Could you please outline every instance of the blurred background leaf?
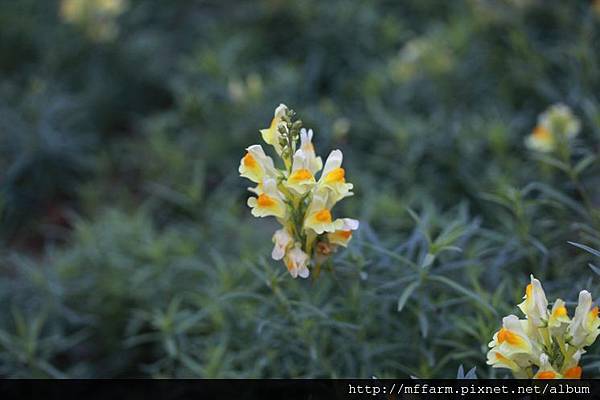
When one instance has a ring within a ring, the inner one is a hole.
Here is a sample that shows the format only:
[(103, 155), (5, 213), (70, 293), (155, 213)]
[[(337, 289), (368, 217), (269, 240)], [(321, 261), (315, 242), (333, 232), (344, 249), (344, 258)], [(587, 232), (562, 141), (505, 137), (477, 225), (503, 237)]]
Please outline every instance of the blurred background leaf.
[[(570, 309), (580, 288), (600, 296), (595, 251), (600, 248), (600, 166), (598, 160), (600, 130), (600, 7), (596, 1), (488, 0), (376, 2), (358, 0), (237, 2), (172, 0), (25, 0), (0, 3), (0, 375), (8, 377), (455, 377), (504, 376), (485, 365), (486, 347), (502, 316), (515, 312), (531, 272), (541, 279), (550, 298), (567, 298)], [(315, 132), (317, 151), (323, 156), (336, 147), (344, 150), (348, 179), (355, 184), (356, 195), (335, 212), (358, 217), (362, 226), (350, 247), (338, 255), (316, 283), (291, 279), (281, 265), (269, 259), (273, 221), (253, 219), (245, 206), (246, 184), (236, 174), (243, 148), (259, 141), (258, 129), (266, 127), (278, 103), (289, 104)], [(579, 182), (574, 182), (551, 159), (532, 155), (523, 145), (540, 112), (558, 101), (569, 105), (583, 124), (571, 153)], [(584, 362), (585, 376), (599, 376), (598, 347), (591, 347)]]

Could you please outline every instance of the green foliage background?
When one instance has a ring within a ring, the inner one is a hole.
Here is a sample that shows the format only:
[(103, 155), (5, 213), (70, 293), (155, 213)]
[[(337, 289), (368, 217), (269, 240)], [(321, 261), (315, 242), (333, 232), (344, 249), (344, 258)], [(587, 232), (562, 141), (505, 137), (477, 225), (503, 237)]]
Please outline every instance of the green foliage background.
[[(485, 365), (486, 346), (504, 315), (516, 312), (531, 272), (541, 279), (549, 298), (565, 298), (571, 313), (580, 288), (600, 297), (598, 270), (600, 241), (600, 167), (597, 157), (600, 140), (600, 7), (588, 1), (495, 0), (423, 1), (272, 0), (250, 1), (129, 0), (126, 10), (114, 20), (119, 32), (108, 40), (90, 35), (90, 25), (64, 22), (55, 1), (22, 0), (0, 2), (0, 203), (1, 207), (0, 288), (0, 375), (7, 377), (455, 377), (459, 365), (476, 366), (480, 378), (506, 375)], [(266, 127), (278, 103), (288, 103), (315, 132), (317, 151), (323, 156), (336, 147), (344, 151), (348, 179), (355, 184), (355, 194), (336, 213), (361, 219), (361, 229), (317, 281), (293, 280), (282, 265), (269, 259), (274, 221), (253, 219), (245, 204), (247, 183), (236, 172), (245, 147), (259, 141), (258, 129)], [(541, 112), (556, 101), (568, 104), (582, 121), (582, 132), (573, 145), (573, 163), (579, 166), (576, 183), (553, 161), (534, 156), (523, 144)], [(584, 376), (600, 376), (598, 347), (594, 345), (584, 359)], [(591, 205), (582, 202), (581, 187), (589, 194)]]

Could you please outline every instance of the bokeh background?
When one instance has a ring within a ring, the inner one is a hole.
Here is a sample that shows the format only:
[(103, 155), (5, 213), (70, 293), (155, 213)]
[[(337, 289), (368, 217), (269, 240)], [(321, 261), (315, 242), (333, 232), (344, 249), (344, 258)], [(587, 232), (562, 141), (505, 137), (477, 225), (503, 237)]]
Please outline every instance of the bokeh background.
[[(455, 377), (460, 366), (475, 367), (480, 378), (507, 375), (484, 364), (487, 346), (503, 315), (516, 312), (531, 272), (541, 279), (550, 299), (565, 298), (571, 313), (579, 290), (586, 288), (599, 297), (599, 247), (600, 168), (597, 158), (600, 140), (600, 1), (490, 0), (427, 1), (267, 0), (254, 1), (190, 0), (21, 0), (0, 2), (0, 375), (6, 377), (438, 377)], [(269, 260), (274, 220), (252, 218), (246, 205), (247, 183), (236, 172), (245, 147), (260, 141), (258, 129), (266, 127), (280, 101), (295, 109), (308, 127), (314, 128), (317, 151), (323, 156), (336, 147), (344, 151), (348, 180), (354, 183), (356, 195), (339, 205), (335, 212), (360, 219), (362, 225), (348, 249), (337, 253), (332, 267), (315, 280), (292, 280), (281, 263)], [(558, 101), (569, 105), (582, 123), (582, 132), (573, 143), (573, 163), (582, 163), (577, 182), (523, 145), (541, 112)], [(585, 376), (600, 376), (598, 347), (592, 347), (583, 363)], [(584, 204), (581, 188), (587, 192), (592, 204)]]

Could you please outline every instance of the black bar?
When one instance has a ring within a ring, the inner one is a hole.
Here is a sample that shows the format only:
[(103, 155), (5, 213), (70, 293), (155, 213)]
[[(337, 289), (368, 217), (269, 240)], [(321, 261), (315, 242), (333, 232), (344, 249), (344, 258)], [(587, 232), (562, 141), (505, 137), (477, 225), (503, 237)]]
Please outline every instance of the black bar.
[(66, 400), (70, 399), (85, 400), (91, 399), (116, 400), (120, 399), (135, 400), (165, 399), (169, 400), (192, 399), (196, 400), (209, 398), (242, 400), (247, 399), (268, 399), (275, 398), (287, 400), (340, 399), (384, 399), (389, 400), (412, 399), (534, 399), (578, 398), (585, 399), (600, 399), (600, 380), (424, 380), (352, 379), (330, 380), (323, 379), (239, 380), (141, 380), (0, 380), (0, 400), (25, 399), (48, 400), (55, 399)]

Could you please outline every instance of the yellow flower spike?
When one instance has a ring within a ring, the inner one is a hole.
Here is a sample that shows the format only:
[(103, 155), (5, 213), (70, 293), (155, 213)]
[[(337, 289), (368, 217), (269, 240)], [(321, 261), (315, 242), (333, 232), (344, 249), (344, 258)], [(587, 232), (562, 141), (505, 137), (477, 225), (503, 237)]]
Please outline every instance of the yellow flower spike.
[[(268, 156), (260, 145), (250, 146), (240, 162), (239, 170), (240, 175), (256, 183), (255, 187), (248, 188), (255, 196), (249, 198), (247, 203), (255, 217), (274, 216), (283, 227), (275, 232), (272, 239), (274, 245), (271, 254), (273, 260), (282, 260), (291, 276), (304, 278), (308, 277), (313, 269), (315, 279), (319, 274), (319, 268), (338, 248), (347, 246), (354, 230), (358, 229), (359, 221), (350, 218), (334, 219), (331, 209), (342, 198), (352, 195), (353, 185), (346, 182), (346, 171), (341, 167), (343, 155), (339, 150), (331, 151), (324, 168), (322, 159), (316, 155), (313, 143), (313, 131), (304, 129), (295, 112), (281, 103), (275, 111), (269, 128), (260, 130), (265, 143), (272, 145), (283, 163), (284, 169), (276, 168), (272, 159)], [(321, 171), (318, 182), (315, 175)]]
[(566, 105), (562, 103), (558, 103), (549, 107), (545, 112), (540, 115), (538, 123), (552, 133), (553, 135), (569, 139), (573, 138), (579, 134), (581, 128), (581, 124), (578, 118), (573, 114), (571, 109)]
[(510, 368), (516, 378), (528, 377), (538, 379), (581, 379), (580, 357), (586, 352), (585, 347), (591, 345), (600, 334), (600, 319), (598, 307), (592, 305), (591, 294), (585, 290), (580, 291), (579, 300), (573, 318), (569, 318), (568, 311), (563, 300), (557, 298), (549, 312), (546, 296), (540, 282), (531, 275), (523, 301), (518, 306), (527, 318), (521, 319), (514, 315), (504, 316), (501, 329), (493, 335), (493, 339), (489, 344), (487, 363), (495, 368)]
[(555, 150), (560, 142), (566, 141), (577, 136), (581, 128), (581, 124), (578, 118), (574, 115), (569, 107), (561, 103), (559, 103), (549, 107), (546, 111), (539, 115), (537, 124), (530, 135), (525, 140), (526, 146), (533, 150), (541, 152), (551, 152)]

